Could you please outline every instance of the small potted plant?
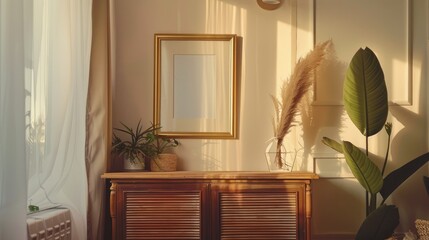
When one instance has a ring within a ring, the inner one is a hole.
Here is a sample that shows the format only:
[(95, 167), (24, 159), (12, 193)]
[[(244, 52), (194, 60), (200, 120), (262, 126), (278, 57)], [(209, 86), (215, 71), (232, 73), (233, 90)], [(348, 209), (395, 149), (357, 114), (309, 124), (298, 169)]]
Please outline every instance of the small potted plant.
[(150, 143), (152, 140), (150, 134), (154, 132), (157, 128), (153, 125), (144, 130), (141, 124), (141, 121), (139, 121), (135, 129), (135, 130), (121, 122), (123, 128), (114, 128), (114, 130), (124, 134), (127, 136), (125, 139), (120, 138), (116, 133), (113, 133), (112, 152), (114, 154), (124, 161), (124, 169), (130, 171), (136, 171), (145, 169), (145, 159), (150, 157), (152, 151)]
[(154, 130), (148, 133), (148, 137), (150, 145), (151, 150), (150, 157), (151, 158), (150, 165), (151, 171), (175, 171), (177, 168), (177, 161), (178, 157), (175, 153), (171, 152), (171, 149), (178, 146), (179, 142), (175, 139), (157, 135), (155, 131), (160, 128), (153, 127)]

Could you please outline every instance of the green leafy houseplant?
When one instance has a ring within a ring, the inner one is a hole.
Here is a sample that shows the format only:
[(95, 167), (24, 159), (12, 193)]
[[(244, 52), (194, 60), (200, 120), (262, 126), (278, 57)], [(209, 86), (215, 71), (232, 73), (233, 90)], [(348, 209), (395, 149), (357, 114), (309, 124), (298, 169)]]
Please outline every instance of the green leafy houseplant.
[(155, 132), (156, 131), (152, 131), (147, 134), (148, 141), (149, 139), (148, 143), (150, 143), (150, 154), (149, 152), (150, 157), (155, 157), (155, 156), (166, 152), (172, 148), (179, 146), (179, 142), (175, 139), (157, 135)]
[(151, 134), (160, 128), (152, 125), (143, 130), (140, 120), (135, 129), (128, 126), (121, 122), (122, 128), (114, 128), (114, 130), (125, 134), (126, 138), (124, 139), (120, 138), (116, 133), (113, 133), (112, 152), (116, 154), (124, 159), (128, 159), (133, 164), (140, 164), (144, 166), (144, 161), (146, 157), (150, 157), (153, 151), (151, 143), (152, 141)]
[[(346, 72), (346, 76), (343, 88), (343, 97), (345, 109), (349, 117), (365, 138), (366, 142), (366, 147), (365, 152), (360, 149), (348, 141), (342, 141), (338, 142), (327, 137), (323, 138), (322, 142), (336, 151), (340, 153), (344, 154), (346, 161), (353, 174), (359, 182), (367, 191), (366, 204), (366, 218), (357, 232), (356, 239), (385, 239), (391, 236), (396, 228), (399, 224), (399, 213), (397, 207), (393, 205), (386, 205), (385, 202), (392, 192), (429, 160), (429, 153), (426, 153), (410, 161), (401, 167), (395, 170), (383, 178), (387, 161), (390, 144), (390, 139), (392, 124), (386, 122), (388, 111), (387, 90), (383, 72), (380, 64), (374, 52), (368, 48), (363, 49), (359, 49), (353, 57)], [(379, 169), (369, 157), (368, 146), (369, 137), (379, 133), (384, 127), (388, 136), (388, 145), (382, 170)], [(382, 198), (381, 204), (377, 205), (377, 195), (380, 194)]]
[(151, 167), (151, 171), (175, 171), (177, 166), (177, 154), (171, 153), (171, 149), (176, 147), (180, 144), (176, 139), (170, 138), (163, 136), (158, 135), (154, 132), (148, 133), (148, 137), (150, 144), (150, 149)]

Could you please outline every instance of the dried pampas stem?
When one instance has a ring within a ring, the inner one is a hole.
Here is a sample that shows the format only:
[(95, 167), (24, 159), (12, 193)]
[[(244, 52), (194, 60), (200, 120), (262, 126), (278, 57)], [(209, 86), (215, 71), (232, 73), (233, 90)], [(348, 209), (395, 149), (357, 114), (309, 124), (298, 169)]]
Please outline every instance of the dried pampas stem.
[(317, 46), (303, 58), (299, 59), (289, 80), (284, 82), (281, 88), (281, 99), (271, 96), (273, 100), (276, 115), (273, 119), (273, 123), (274, 133), (277, 140), (276, 155), (276, 164), (280, 167), (282, 166), (281, 149), (285, 135), (289, 132), (292, 125), (295, 119), (295, 116), (298, 111), (298, 106), (301, 100), (310, 89), (313, 84), (314, 76), (314, 72), (326, 57), (327, 51), (332, 42), (329, 40), (317, 45)]

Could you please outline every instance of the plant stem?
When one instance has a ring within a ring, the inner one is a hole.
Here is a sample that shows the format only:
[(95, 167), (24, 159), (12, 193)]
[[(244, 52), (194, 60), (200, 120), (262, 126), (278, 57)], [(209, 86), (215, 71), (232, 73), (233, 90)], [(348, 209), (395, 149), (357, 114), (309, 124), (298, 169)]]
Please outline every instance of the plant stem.
[(369, 213), (371, 213), (376, 209), (377, 195), (375, 194), (371, 194), (371, 197), (369, 209)]
[(382, 177), (384, 174), (387, 163), (389, 150), (390, 148), (390, 142), (391, 136), (392, 135), (388, 134), (388, 144), (386, 152), (386, 154), (382, 170)]
[[(391, 123), (387, 122), (385, 125), (385, 129), (388, 135), (388, 144), (386, 152), (386, 154), (382, 170), (382, 177), (384, 174), (387, 163), (388, 157), (390, 146), (391, 135), (392, 125)], [(380, 206), (383, 205), (386, 200), (384, 197), (383, 200), (381, 202)]]
[[(368, 216), (371, 211), (370, 210), (369, 208), (370, 206), (369, 193), (370, 192), (366, 191), (366, 216)], [(366, 134), (365, 138), (366, 136), (366, 155), (367, 157), (369, 155), (368, 144), (369, 146), (368, 141), (368, 137)]]
[(282, 158), (281, 160), (282, 156), (281, 157), (282, 153), (282, 145), (283, 139), (279, 139), (277, 140), (276, 153), (275, 158), (275, 162), (278, 168), (281, 168), (282, 166)]

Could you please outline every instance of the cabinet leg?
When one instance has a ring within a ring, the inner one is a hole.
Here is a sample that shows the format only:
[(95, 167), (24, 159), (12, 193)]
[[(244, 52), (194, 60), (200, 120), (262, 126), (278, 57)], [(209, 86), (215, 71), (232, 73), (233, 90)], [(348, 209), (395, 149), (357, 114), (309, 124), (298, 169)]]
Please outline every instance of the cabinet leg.
[(116, 228), (116, 183), (112, 183), (110, 189), (110, 213), (112, 221), (112, 240), (116, 240), (117, 239)]
[(311, 239), (311, 222), (312, 210), (311, 201), (312, 203), (311, 196), (311, 187), (309, 182), (307, 185), (306, 183), (306, 239), (309, 240)]

